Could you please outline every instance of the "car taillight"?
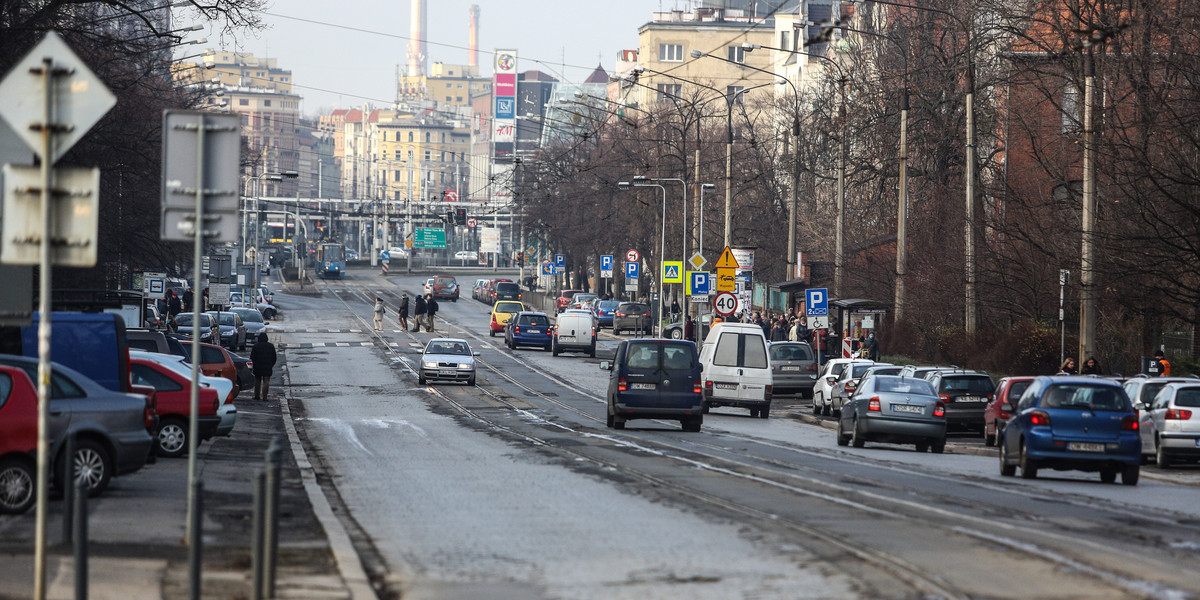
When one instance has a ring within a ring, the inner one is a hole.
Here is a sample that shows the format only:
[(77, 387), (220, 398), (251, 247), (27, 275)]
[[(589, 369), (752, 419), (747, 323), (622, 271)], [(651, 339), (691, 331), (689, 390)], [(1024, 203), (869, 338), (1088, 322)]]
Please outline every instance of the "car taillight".
[[(1122, 419), (1121, 428), (1122, 431), (1137, 431), (1139, 427), (1138, 419), (1136, 415), (1128, 415)], [(1184, 411), (1189, 413), (1190, 417), (1190, 411)]]
[(1189, 420), (1192, 414), (1192, 410), (1173, 408), (1169, 408), (1165, 414), (1165, 419), (1170, 420)]
[(522, 299), (523, 296), (520, 292), (518, 295), (518, 300)]
[(218, 411), (220, 404), (220, 399), (218, 398), (214, 398), (212, 409), (212, 410), (214, 414)]
[(627, 391), (627, 382), (626, 378), (622, 377), (618, 379), (618, 391)]
[(939, 394), (939, 399), (944, 402), (950, 402), (950, 398), (949, 394)]
[(937, 402), (935, 406), (933, 414), (936, 417), (945, 417), (945, 405), (941, 402)]
[(701, 380), (696, 380), (693, 384), (693, 393), (698, 394), (703, 393), (703, 386)]
[(144, 414), (144, 419), (145, 427), (148, 429), (152, 428), (154, 424), (155, 410), (150, 396), (145, 397)]
[(1030, 413), (1030, 424), (1034, 426), (1050, 426), (1051, 422), (1049, 414), (1043, 411), (1034, 411)]
[(616, 311), (615, 316), (619, 317), (623, 317), (627, 315), (626, 314), (618, 312), (617, 313)]
[(807, 366), (809, 367), (807, 369), (807, 371), (815, 373), (817, 370), (817, 366), (815, 362)]
[(227, 396), (227, 397), (225, 401), (226, 404), (230, 404), (232, 403), (234, 398), (234, 393), (232, 389)]
[(768, 401), (772, 400), (773, 390), (773, 385), (766, 385), (765, 390), (764, 399)]
[(854, 390), (856, 387), (856, 382), (853, 380), (849, 380), (845, 385), (845, 389), (848, 390)]
[(868, 405), (868, 410), (876, 412), (881, 411), (881, 405), (879, 396), (875, 396), (870, 399)]
[(518, 326), (514, 325), (514, 334), (520, 334), (520, 326)]

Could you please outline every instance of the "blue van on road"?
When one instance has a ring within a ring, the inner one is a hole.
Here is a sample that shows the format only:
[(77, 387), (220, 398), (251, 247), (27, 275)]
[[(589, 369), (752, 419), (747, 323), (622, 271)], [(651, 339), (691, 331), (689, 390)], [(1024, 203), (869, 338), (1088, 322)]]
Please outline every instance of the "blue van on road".
[(700, 432), (703, 419), (703, 393), (700, 362), (695, 344), (689, 341), (660, 339), (624, 340), (618, 347), (613, 361), (602, 361), (599, 368), (611, 371), (607, 397), (607, 426), (623, 430), (627, 421), (633, 419), (664, 419), (679, 420), (684, 431)]

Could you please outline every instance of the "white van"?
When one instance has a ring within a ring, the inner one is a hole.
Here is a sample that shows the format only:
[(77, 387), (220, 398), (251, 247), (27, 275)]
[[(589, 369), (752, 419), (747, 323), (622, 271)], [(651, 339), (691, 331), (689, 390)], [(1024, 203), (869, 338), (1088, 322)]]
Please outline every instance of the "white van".
[(584, 311), (565, 311), (557, 316), (552, 339), (552, 353), (555, 357), (561, 352), (580, 352), (585, 353), (594, 358), (596, 350), (597, 332), (598, 327), (591, 313)]
[(760, 327), (749, 323), (722, 323), (715, 324), (706, 337), (700, 352), (700, 359), (704, 389), (704, 413), (711, 407), (729, 406), (749, 409), (752, 417), (768, 418), (772, 396), (773, 378), (768, 356), (766, 339)]

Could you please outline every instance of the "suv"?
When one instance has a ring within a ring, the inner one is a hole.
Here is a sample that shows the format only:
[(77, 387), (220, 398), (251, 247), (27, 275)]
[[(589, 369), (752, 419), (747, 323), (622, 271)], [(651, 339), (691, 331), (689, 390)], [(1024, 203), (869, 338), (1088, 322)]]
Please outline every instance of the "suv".
[(618, 306), (614, 315), (612, 328), (615, 335), (620, 335), (622, 330), (629, 329), (638, 332), (649, 332), (651, 328), (651, 312), (648, 304), (637, 302), (623, 302)]
[(457, 302), (459, 295), (459, 287), (454, 276), (447, 275), (439, 275), (434, 278), (431, 294), (434, 299), (445, 299), (453, 302)]
[(978, 430), (982, 433), (986, 427), (984, 415), (988, 401), (992, 401), (995, 388), (995, 383), (989, 375), (983, 372), (963, 370), (938, 371), (925, 376), (934, 387), (945, 406), (945, 415), (948, 428), (957, 425), (965, 428)]
[(567, 309), (573, 296), (578, 293), (582, 293), (582, 290), (562, 290), (559, 296), (556, 300), (556, 310), (560, 313)]
[(521, 300), (523, 296), (517, 283), (505, 281), (503, 282), (498, 282), (494, 285), (492, 298), (494, 302), (504, 300)]
[(623, 429), (629, 419), (678, 419), (684, 431), (697, 432), (701, 430), (704, 413), (701, 368), (695, 345), (691, 341), (657, 340), (625, 340), (618, 346), (613, 362), (602, 361), (599, 368), (610, 371), (607, 395), (607, 426), (616, 429)]

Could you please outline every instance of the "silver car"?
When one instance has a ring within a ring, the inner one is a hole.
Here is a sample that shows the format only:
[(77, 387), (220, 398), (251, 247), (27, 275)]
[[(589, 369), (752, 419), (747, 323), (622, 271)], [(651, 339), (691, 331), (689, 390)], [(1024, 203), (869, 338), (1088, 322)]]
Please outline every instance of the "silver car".
[(420, 384), (424, 385), (429, 381), (447, 381), (464, 382), (470, 386), (476, 385), (476, 371), (474, 357), (480, 354), (472, 350), (466, 340), (455, 338), (434, 338), (429, 341), (422, 355), (418, 378)]
[(247, 344), (252, 345), (258, 341), (261, 335), (266, 332), (266, 327), (269, 323), (265, 321), (261, 313), (255, 309), (238, 307), (230, 310), (235, 313), (241, 317), (246, 333), (245, 340)]
[(231, 312), (214, 311), (207, 313), (217, 322), (220, 333), (220, 344), (232, 351), (245, 350), (247, 341), (247, 330), (239, 314)]
[(861, 379), (859, 386), (843, 407), (838, 421), (837, 442), (840, 446), (852, 445), (861, 449), (867, 441), (915, 445), (918, 452), (932, 450), (935, 454), (944, 452), (946, 437), (945, 407), (928, 381), (889, 375), (875, 375)]
[(830, 389), (831, 410), (834, 416), (839, 416), (845, 402), (854, 392), (860, 380), (867, 372), (876, 367), (891, 366), (890, 363), (868, 363), (851, 363), (844, 369)]
[(1158, 467), (1167, 468), (1175, 462), (1200, 460), (1200, 380), (1185, 383), (1174, 382), (1164, 386), (1147, 409), (1140, 411), (1141, 423), (1139, 429), (1144, 455), (1148, 441)]
[(817, 368), (814, 351), (807, 342), (780, 341), (770, 343), (769, 348), (770, 362), (773, 378), (773, 391), (776, 395), (799, 393), (806, 397), (811, 397), (815, 383)]

